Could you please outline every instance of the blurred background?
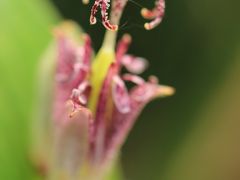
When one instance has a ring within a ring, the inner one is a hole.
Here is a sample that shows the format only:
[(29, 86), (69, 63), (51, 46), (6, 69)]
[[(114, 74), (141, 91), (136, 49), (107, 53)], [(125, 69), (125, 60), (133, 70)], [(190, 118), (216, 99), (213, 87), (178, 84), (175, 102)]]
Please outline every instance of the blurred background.
[[(161, 25), (152, 31), (145, 31), (142, 27), (144, 22), (140, 16), (141, 6), (152, 7), (155, 0), (129, 0), (124, 16), (121, 23), (120, 34), (127, 32), (133, 36), (133, 42), (130, 49), (130, 53), (147, 58), (150, 63), (150, 67), (144, 75), (146, 77), (151, 74), (157, 75), (162, 83), (174, 86), (178, 92), (172, 97), (153, 101), (143, 112), (131, 133), (123, 149), (122, 158), (122, 166), (127, 180), (240, 180), (240, 42), (240, 0), (166, 0), (166, 15)], [(34, 88), (39, 60), (52, 37), (51, 30), (57, 23), (64, 19), (71, 19), (77, 21), (87, 33), (91, 35), (95, 50), (99, 49), (104, 33), (104, 29), (100, 23), (94, 26), (89, 26), (89, 6), (83, 6), (80, 0), (0, 0), (0, 138), (0, 179), (9, 180), (20, 180), (33, 179), (34, 171), (28, 159), (29, 131), (34, 99)]]

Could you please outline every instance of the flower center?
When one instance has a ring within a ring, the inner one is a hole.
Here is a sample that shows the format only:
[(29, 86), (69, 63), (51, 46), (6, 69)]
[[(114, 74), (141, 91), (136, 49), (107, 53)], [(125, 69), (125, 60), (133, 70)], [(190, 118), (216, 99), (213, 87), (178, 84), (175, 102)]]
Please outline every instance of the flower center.
[(90, 21), (93, 25), (96, 21), (95, 14), (96, 16), (98, 6), (102, 7), (101, 8), (102, 20), (103, 25), (105, 26), (107, 30), (104, 39), (103, 44), (99, 52), (96, 56), (95, 60), (93, 62), (91, 79), (90, 80), (93, 87), (89, 101), (89, 107), (95, 116), (97, 103), (98, 101), (101, 88), (102, 88), (103, 82), (108, 72), (110, 66), (115, 60), (115, 49), (117, 32), (118, 26), (122, 13), (127, 2), (127, 0), (113, 0), (112, 3), (112, 9), (110, 15), (110, 20), (108, 20), (108, 13), (107, 11), (109, 7), (109, 4), (110, 0), (96, 0), (92, 8), (91, 13)]

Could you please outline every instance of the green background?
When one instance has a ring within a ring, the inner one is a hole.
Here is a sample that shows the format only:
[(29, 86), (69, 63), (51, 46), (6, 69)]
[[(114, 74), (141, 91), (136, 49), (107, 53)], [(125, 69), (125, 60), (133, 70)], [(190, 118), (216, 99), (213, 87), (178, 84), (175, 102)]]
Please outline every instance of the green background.
[[(167, 0), (166, 16), (159, 27), (151, 31), (145, 31), (142, 27), (144, 22), (141, 18), (139, 12), (142, 6), (152, 7), (154, 0), (135, 0), (140, 6), (130, 1), (124, 14), (121, 24), (120, 33), (129, 32), (133, 37), (133, 42), (129, 53), (148, 58), (151, 66), (143, 76), (146, 77), (151, 74), (157, 75), (162, 83), (174, 86), (177, 90), (177, 94), (172, 97), (155, 101), (146, 107), (124, 146), (122, 156), (123, 170), (127, 179), (132, 180), (240, 180), (240, 152), (240, 110), (240, 25), (239, 21), (240, 15), (240, 1), (236, 0), (225, 1), (221, 0)], [(34, 98), (34, 87), (36, 79), (36, 73), (39, 60), (51, 38), (51, 30), (61, 17), (79, 22), (85, 31), (91, 35), (95, 50), (99, 49), (104, 33), (104, 29), (100, 23), (94, 26), (89, 25), (89, 6), (83, 6), (80, 0), (56, 0), (52, 1), (36, 0), (0, 0), (0, 153), (0, 179), (9, 180), (18, 180), (33, 179), (33, 169), (30, 165), (28, 158), (29, 123), (32, 116), (32, 109)]]

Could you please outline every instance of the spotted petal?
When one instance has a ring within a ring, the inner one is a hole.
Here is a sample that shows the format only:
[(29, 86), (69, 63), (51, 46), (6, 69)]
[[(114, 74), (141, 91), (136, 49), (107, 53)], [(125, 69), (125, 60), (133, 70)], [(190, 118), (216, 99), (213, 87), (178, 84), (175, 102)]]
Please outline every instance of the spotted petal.
[(131, 110), (130, 107), (130, 100), (129, 98), (127, 89), (124, 82), (123, 81), (118, 75), (116, 75), (113, 77), (112, 92), (113, 100), (118, 110), (119, 111), (124, 114), (129, 112)]
[(123, 56), (121, 61), (122, 63), (126, 68), (129, 72), (136, 74), (140, 74), (147, 68), (148, 64), (147, 60), (146, 60), (143, 58), (137, 57), (130, 55), (126, 55), (124, 56)]
[(118, 151), (124, 142), (128, 134), (135, 122), (137, 118), (146, 104), (153, 99), (160, 96), (164, 96), (171, 95), (174, 93), (174, 89), (170, 87), (166, 86), (162, 86), (158, 85), (156, 81), (151, 79), (151, 80), (142, 84), (138, 85), (131, 90), (130, 93), (130, 105), (131, 111), (128, 111), (130, 112), (124, 114), (121, 112), (116, 108), (113, 116), (114, 126), (108, 142), (107, 149), (107, 153), (106, 153), (108, 158), (115, 157)]
[(59, 29), (57, 35), (57, 44), (58, 48), (56, 72), (55, 95), (55, 99), (53, 107), (54, 109), (53, 119), (58, 121), (61, 119), (62, 113), (64, 110), (64, 104), (69, 98), (72, 93), (72, 89), (77, 89), (79, 85), (85, 81), (89, 73), (90, 69), (91, 47), (91, 42), (89, 37), (85, 35), (85, 42), (83, 46), (78, 42), (70, 38), (68, 34), (65, 33)]
[(87, 109), (83, 107), (75, 108), (72, 101), (68, 101), (66, 107), (65, 105), (66, 110), (63, 116), (64, 121), (59, 122), (55, 124), (54, 131), (54, 135), (53, 160), (52, 168), (51, 173), (52, 179), (78, 179), (80, 176), (80, 170), (83, 170), (89, 147), (89, 126), (92, 119), (92, 115)]

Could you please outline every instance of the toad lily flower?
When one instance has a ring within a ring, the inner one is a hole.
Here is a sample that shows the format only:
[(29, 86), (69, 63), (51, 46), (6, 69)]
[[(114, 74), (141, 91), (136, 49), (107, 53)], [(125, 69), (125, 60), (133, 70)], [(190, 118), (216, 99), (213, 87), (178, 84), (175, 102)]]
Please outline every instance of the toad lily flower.
[[(50, 179), (63, 179), (106, 180), (106, 176), (117, 159), (121, 148), (128, 134), (145, 105), (151, 100), (157, 97), (163, 97), (172, 95), (174, 91), (173, 87), (159, 85), (156, 77), (152, 76), (146, 81), (141, 78), (138, 74), (142, 73), (146, 68), (148, 64), (146, 60), (142, 58), (127, 54), (128, 48), (131, 41), (131, 36), (126, 34), (121, 38), (115, 48), (116, 32), (107, 30), (102, 47), (95, 57), (91, 45), (91, 40), (89, 36), (81, 33), (73, 22), (66, 22), (55, 29), (55, 42), (52, 59), (56, 60), (54, 68), (54, 83), (52, 110), (52, 115), (48, 118), (52, 121), (43, 124), (43, 134), (49, 134), (47, 143), (41, 140), (43, 147), (39, 148), (35, 160), (42, 169), (44, 167)], [(92, 11), (91, 21), (95, 23), (95, 16), (98, 6), (102, 7), (103, 24), (107, 29), (116, 30), (118, 25), (113, 25), (108, 21), (106, 10), (108, 7), (109, 0), (96, 1)], [(122, 12), (127, 1), (121, 0), (112, 0), (111, 22), (118, 24)], [(154, 11), (143, 10), (144, 17), (157, 18), (147, 26), (149, 30), (159, 22), (158, 6)], [(130, 82), (135, 85), (131, 88), (127, 88), (125, 82)], [(48, 143), (50, 146), (48, 153), (39, 152), (39, 149), (46, 151)], [(130, 73), (122, 74), (121, 68), (125, 68)], [(46, 60), (51, 61), (48, 57)]]

